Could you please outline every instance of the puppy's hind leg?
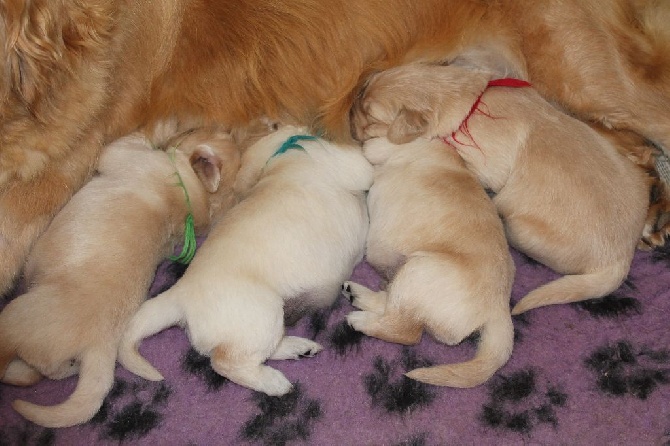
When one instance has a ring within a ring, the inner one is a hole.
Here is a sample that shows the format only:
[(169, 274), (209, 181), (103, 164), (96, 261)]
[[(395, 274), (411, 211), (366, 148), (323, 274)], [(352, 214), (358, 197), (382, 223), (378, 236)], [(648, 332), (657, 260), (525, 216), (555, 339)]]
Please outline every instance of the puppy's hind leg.
[(13, 359), (7, 366), (3, 375), (0, 379), (3, 383), (19, 386), (29, 386), (38, 382), (42, 379), (42, 375), (36, 370), (22, 360), (20, 359)]
[(247, 355), (233, 354), (224, 344), (220, 344), (211, 351), (211, 364), (214, 370), (219, 374), (238, 384), (266, 394), (272, 396), (280, 396), (286, 394), (291, 390), (292, 386), (286, 377), (279, 371), (263, 364), (264, 358), (260, 358), (255, 355)]
[(362, 285), (347, 280), (342, 286), (342, 293), (351, 303), (354, 307), (381, 315), (384, 313), (386, 307), (387, 297), (387, 291), (381, 291), (375, 292)]
[(305, 357), (313, 357), (324, 348), (319, 344), (309, 339), (293, 336), (284, 336), (275, 351), (269, 359), (276, 360), (297, 359)]
[(41, 406), (21, 400), (14, 401), (13, 405), (14, 409), (26, 418), (42, 426), (54, 428), (67, 427), (86, 422), (92, 418), (100, 408), (106, 396), (114, 384), (114, 369), (116, 361), (116, 342), (108, 342), (108, 344), (93, 348), (85, 353), (82, 357), (78, 384), (71, 396), (65, 402), (52, 406)]
[(355, 311), (348, 314), (346, 319), (351, 327), (369, 336), (384, 340), (384, 341), (406, 345), (412, 345), (416, 344), (420, 341), (423, 331), (423, 324), (417, 320), (413, 319), (399, 310), (387, 307), (387, 311), (382, 315), (368, 311)]

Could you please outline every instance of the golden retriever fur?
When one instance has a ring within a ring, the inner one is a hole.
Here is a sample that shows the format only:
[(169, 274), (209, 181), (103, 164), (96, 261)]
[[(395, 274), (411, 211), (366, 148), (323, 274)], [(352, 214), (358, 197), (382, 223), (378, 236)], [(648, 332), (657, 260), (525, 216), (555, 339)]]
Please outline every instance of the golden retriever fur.
[(0, 266), (0, 293), (10, 288), (36, 237), (91, 173), (102, 144), (165, 116), (236, 126), (263, 115), (308, 125), (328, 138), (349, 138), (349, 108), (369, 74), (411, 61), (442, 62), (464, 57), (473, 58), (520, 77), (529, 78), (544, 96), (559, 103), (578, 116), (635, 132), (670, 148), (670, 53), (667, 26), (670, 8), (666, 0), (503, 0), (494, 2), (451, 0), (367, 0), (361, 3), (344, 0), (172, 0), (149, 2), (114, 0), (0, 0), (0, 247), (3, 254)]
[[(95, 415), (113, 384), (118, 344), (126, 324), (145, 298), (157, 264), (173, 252), (175, 243), (183, 240), (186, 217), (189, 212), (193, 214), (196, 230), (202, 233), (208, 229), (213, 211), (221, 212), (232, 204), (232, 187), (240, 160), (237, 148), (228, 133), (207, 129), (179, 139), (177, 149), (168, 153), (155, 149), (146, 137), (136, 134), (122, 138), (106, 147), (102, 154), (96, 176), (75, 195), (56, 217), (36, 243), (27, 263), (28, 291), (10, 302), (0, 314), (0, 381), (11, 384), (28, 385), (45, 376), (56, 380), (79, 372), (78, 385), (69, 399), (55, 406), (45, 407), (18, 400), (14, 402), (14, 408), (31, 421), (47, 427), (63, 427), (85, 422)], [(190, 209), (187, 203), (185, 189), (190, 200)], [(183, 182), (185, 190), (177, 184)]]
[[(586, 124), (567, 115), (549, 104), (531, 86), (488, 86), (493, 74), (461, 67), (414, 64), (388, 70), (375, 76), (370, 82), (356, 112), (357, 133), (374, 137), (386, 127), (389, 135), (404, 140), (418, 135), (445, 140), (444, 149), (457, 151), (484, 186), (496, 194), (493, 200), (504, 221), (509, 244), (565, 276), (535, 290), (515, 305), (513, 315), (543, 305), (572, 302), (603, 296), (617, 289), (626, 277), (642, 230), (648, 206), (649, 184), (644, 172), (618, 151), (617, 147)], [(408, 95), (413, 101), (404, 103)], [(462, 88), (469, 81), (470, 88)]]
[(119, 361), (129, 370), (148, 379), (160, 380), (163, 376), (140, 355), (137, 349), (141, 340), (172, 325), (184, 325), (194, 349), (209, 357), (216, 372), (236, 383), (270, 395), (283, 395), (291, 390), (292, 385), (280, 371), (264, 364), (267, 359), (293, 359), (317, 353), (323, 347), (311, 340), (284, 334), (285, 307), (299, 308), (305, 311), (329, 307), (339, 295), (341, 285), (351, 274), (356, 264), (362, 260), (368, 226), (365, 193), (373, 181), (373, 170), (357, 146), (343, 146), (314, 138), (302, 141), (285, 152), (278, 151), (291, 136), (304, 134), (304, 130), (286, 125), (247, 149), (235, 186), (245, 198), (215, 225), (182, 278), (170, 289), (143, 304), (130, 322), (119, 346)]
[(440, 341), (453, 346), (478, 329), (481, 337), (476, 355), (471, 361), (416, 369), (406, 373), (408, 377), (431, 384), (456, 387), (472, 387), (482, 384), (507, 362), (512, 352), (514, 333), (509, 306), (514, 270), (502, 223), (493, 204), (475, 176), (467, 168), (456, 151), (446, 150), (441, 140), (419, 138), (408, 144), (394, 145), (385, 138), (376, 138), (365, 143), (364, 153), (375, 167), (375, 180), (367, 199), (370, 216), (370, 227), (366, 249), (367, 261), (391, 280), (386, 290), (375, 292), (361, 285), (349, 282), (344, 285), (343, 291), (361, 311), (354, 311), (347, 316), (348, 323), (358, 331), (391, 342), (414, 345), (420, 341), (424, 329)]

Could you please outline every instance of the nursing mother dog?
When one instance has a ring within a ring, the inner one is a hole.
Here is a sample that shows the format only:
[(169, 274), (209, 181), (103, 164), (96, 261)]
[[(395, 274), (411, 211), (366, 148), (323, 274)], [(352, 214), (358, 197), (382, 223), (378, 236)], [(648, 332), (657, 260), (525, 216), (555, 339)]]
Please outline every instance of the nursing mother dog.
[(349, 111), (354, 98), (370, 73), (414, 61), (445, 63), (459, 57), (480, 59), (512, 76), (530, 80), (544, 97), (556, 102), (581, 119), (600, 121), (616, 129), (629, 129), (665, 147), (670, 147), (670, 28), (670, 3), (665, 0), (502, 0), (493, 2), (454, 0), (180, 0), (133, 2), (115, 0), (4, 0), (0, 2), (0, 234), (0, 295), (11, 288), (33, 243), (55, 214), (90, 176), (102, 144), (167, 116), (237, 126), (262, 116), (309, 125), (329, 139), (349, 139)]

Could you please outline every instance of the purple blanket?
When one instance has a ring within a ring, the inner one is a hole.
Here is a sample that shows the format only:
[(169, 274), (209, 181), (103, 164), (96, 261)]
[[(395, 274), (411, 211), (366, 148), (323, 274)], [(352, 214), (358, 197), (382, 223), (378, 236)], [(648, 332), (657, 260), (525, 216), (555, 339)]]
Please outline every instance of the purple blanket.
[[(118, 365), (116, 384), (99, 413), (86, 425), (63, 429), (45, 429), (27, 422), (12, 410), (10, 402), (17, 398), (45, 404), (59, 403), (73, 391), (77, 377), (59, 381), (46, 380), (30, 388), (19, 388), (0, 384), (0, 445), (75, 445), (98, 444), (177, 445), (290, 444), (337, 445), (430, 445), (491, 444), (670, 445), (670, 249), (637, 254), (629, 278), (616, 293), (598, 300), (533, 310), (515, 319), (516, 343), (511, 360), (485, 385), (472, 389), (437, 388), (403, 378), (403, 372), (422, 365), (461, 361), (474, 355), (476, 335), (455, 347), (444, 346), (425, 336), (419, 346), (405, 347), (361, 336), (346, 325), (343, 318), (353, 308), (341, 297), (331, 309), (302, 320), (288, 331), (313, 338), (326, 348), (315, 357), (294, 361), (272, 361), (272, 366), (282, 370), (295, 385), (291, 393), (283, 397), (269, 397), (235, 385), (215, 374), (206, 359), (192, 350), (182, 329), (172, 328), (144, 341), (141, 351), (165, 375), (165, 382), (154, 383), (135, 377)], [(557, 276), (544, 267), (516, 253), (517, 275), (512, 298), (514, 303), (529, 291)], [(150, 294), (154, 295), (172, 284), (181, 273), (175, 265), (161, 265)], [(368, 265), (361, 263), (352, 279), (375, 288), (380, 279)]]

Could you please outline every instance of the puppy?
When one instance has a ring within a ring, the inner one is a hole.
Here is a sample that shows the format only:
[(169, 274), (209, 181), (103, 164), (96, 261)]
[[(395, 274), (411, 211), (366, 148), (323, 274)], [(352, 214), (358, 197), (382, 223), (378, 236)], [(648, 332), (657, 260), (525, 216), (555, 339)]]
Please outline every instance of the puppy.
[(184, 241), (186, 222), (193, 221), (193, 230), (202, 233), (208, 228), (213, 207), (209, 201), (217, 203), (218, 209), (232, 197), (232, 185), (240, 161), (238, 152), (229, 135), (211, 130), (201, 130), (192, 133), (167, 152), (152, 148), (152, 144), (143, 136), (136, 134), (119, 139), (103, 151), (96, 176), (63, 208), (37, 243), (28, 261), (27, 272), (28, 291), (10, 302), (0, 314), (0, 379), (7, 384), (30, 385), (44, 376), (57, 380), (79, 372), (79, 383), (70, 398), (58, 405), (46, 407), (18, 400), (13, 405), (16, 410), (31, 421), (47, 427), (63, 427), (85, 422), (95, 415), (113, 384), (118, 343), (125, 325), (144, 299), (158, 263), (172, 252), (175, 242)]
[(210, 357), (213, 370), (234, 382), (269, 395), (281, 395), (290, 391), (292, 385), (281, 372), (263, 364), (268, 359), (295, 359), (317, 353), (322, 347), (313, 341), (284, 334), (284, 306), (306, 310), (330, 306), (339, 294), (341, 284), (350, 276), (355, 265), (362, 257), (368, 226), (368, 219), (364, 196), (373, 179), (372, 167), (366, 160), (358, 147), (343, 147), (312, 137), (292, 137), (304, 130), (288, 126), (260, 140), (246, 151), (235, 186), (244, 199), (215, 226), (184, 275), (171, 289), (144, 303), (129, 324), (119, 348), (119, 360), (130, 371), (151, 380), (162, 380), (161, 374), (138, 353), (137, 346), (142, 339), (175, 324), (185, 326), (191, 343), (197, 351)]
[(109, 0), (3, 0), (0, 5), (0, 217), (0, 295), (12, 287), (34, 241), (56, 212), (89, 177), (102, 144), (158, 119), (173, 115), (237, 127), (261, 115), (314, 127), (328, 137), (348, 139), (350, 105), (371, 73), (409, 62), (449, 62), (462, 55), (483, 54), (503, 71), (531, 80), (541, 93), (582, 118), (605, 123), (612, 128), (631, 130), (669, 149), (670, 137), (670, 3), (664, 0), (511, 0), (489, 1), (436, 0), (372, 0), (353, 3), (349, 0), (177, 0), (124, 2)]
[[(518, 314), (538, 306), (579, 301), (603, 296), (617, 289), (626, 276), (643, 227), (648, 206), (648, 184), (644, 173), (618, 152), (610, 142), (587, 125), (559, 111), (544, 100), (527, 84), (514, 79), (494, 82), (489, 86), (491, 74), (454, 66), (434, 66), (415, 64), (383, 72), (372, 80), (355, 114), (359, 122), (357, 130), (363, 137), (374, 136), (386, 125), (389, 135), (401, 140), (411, 139), (420, 134), (445, 140), (444, 150), (456, 150), (485, 187), (496, 193), (493, 200), (504, 221), (509, 244), (565, 276), (533, 291), (516, 304), (511, 313)], [(429, 100), (433, 92), (439, 92), (439, 101)], [(411, 95), (413, 101), (405, 104), (405, 98)], [(499, 83), (516, 87), (492, 86)]]
[(505, 364), (511, 355), (514, 337), (509, 305), (514, 268), (501, 221), (493, 204), (480, 184), (455, 151), (446, 149), (441, 141), (419, 138), (409, 144), (393, 145), (385, 137), (367, 141), (364, 148), (365, 155), (375, 168), (375, 179), (367, 199), (370, 216), (370, 227), (366, 249), (366, 260), (391, 281), (385, 291), (375, 292), (355, 283), (345, 282), (344, 292), (361, 311), (351, 312), (346, 319), (354, 329), (386, 341), (404, 344), (419, 343), (424, 329), (441, 342), (451, 345), (457, 344), (474, 331), (481, 330), (481, 338), (475, 358), (462, 363), (415, 369), (406, 374), (410, 378), (436, 385), (458, 387), (472, 387), (483, 383)]

